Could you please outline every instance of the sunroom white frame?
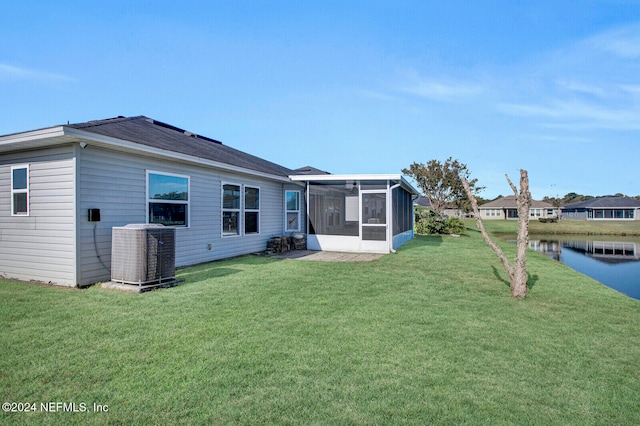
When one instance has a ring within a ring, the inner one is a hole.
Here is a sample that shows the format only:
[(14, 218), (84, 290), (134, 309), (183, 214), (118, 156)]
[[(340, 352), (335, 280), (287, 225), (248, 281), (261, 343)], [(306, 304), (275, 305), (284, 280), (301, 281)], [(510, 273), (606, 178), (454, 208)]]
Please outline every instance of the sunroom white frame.
[[(401, 187), (413, 196), (417, 196), (418, 191), (400, 175), (394, 174), (347, 174), (343, 175), (294, 175), (289, 177), (295, 182), (306, 182), (305, 196), (307, 216), (307, 230), (311, 229), (308, 217), (312, 214), (309, 203), (310, 186), (315, 182), (326, 184), (346, 182), (355, 182), (358, 188), (359, 230), (358, 236), (314, 234), (307, 232), (307, 249), (314, 250), (383, 253), (395, 252), (395, 248), (413, 237), (413, 225), (410, 230), (397, 235), (393, 235), (393, 202), (392, 198), (393, 190)], [(386, 195), (386, 205), (385, 209), (386, 217), (386, 224), (377, 226), (385, 228), (386, 235), (385, 241), (362, 240), (363, 217), (362, 210), (363, 195), (368, 193), (382, 193)], [(363, 189), (361, 185), (362, 181), (371, 182), (379, 182), (385, 188), (377, 189)]]

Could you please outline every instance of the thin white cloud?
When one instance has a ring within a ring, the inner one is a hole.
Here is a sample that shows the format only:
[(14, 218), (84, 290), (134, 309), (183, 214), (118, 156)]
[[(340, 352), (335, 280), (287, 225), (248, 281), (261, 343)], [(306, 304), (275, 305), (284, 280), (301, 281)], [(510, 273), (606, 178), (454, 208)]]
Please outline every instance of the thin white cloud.
[(580, 130), (596, 129), (620, 131), (640, 131), (640, 25), (631, 25), (606, 31), (565, 47), (561, 51), (551, 52), (546, 58), (538, 56), (536, 64), (528, 64), (531, 68), (519, 70), (524, 78), (511, 80), (513, 90), (503, 92), (502, 100), (496, 105), (497, 110), (507, 115), (530, 118), (539, 125), (549, 128)]
[(521, 135), (522, 138), (528, 140), (538, 142), (563, 143), (586, 143), (594, 141), (590, 138), (572, 136), (562, 135), (555, 135), (541, 134), (533, 135), (527, 134), (525, 135)]
[(606, 52), (625, 59), (631, 59), (640, 58), (640, 23), (611, 30), (597, 35), (587, 40), (587, 45), (599, 50)]
[(356, 92), (363, 96), (369, 98), (382, 101), (398, 101), (399, 99), (397, 96), (388, 94), (387, 93), (383, 93), (379, 91), (366, 89), (363, 89)]
[(475, 81), (452, 78), (444, 78), (440, 77), (430, 78), (425, 77), (415, 70), (404, 70), (395, 78), (395, 82), (392, 86), (394, 91), (434, 101), (443, 102), (456, 102), (468, 100), (476, 97), (482, 94), (486, 89)]
[(624, 84), (626, 85), (622, 85), (618, 86), (624, 91), (634, 96), (638, 97), (638, 100), (640, 100), (640, 84), (630, 84), (628, 85)]
[(70, 77), (63, 75), (54, 73), (39, 71), (21, 67), (0, 63), (0, 79), (9, 79), (45, 81), (72, 81)]
[(523, 117), (528, 117), (555, 120), (544, 124), (548, 127), (575, 129), (584, 129), (588, 128), (616, 130), (640, 130), (640, 109), (637, 105), (624, 108), (607, 105), (599, 105), (576, 101), (556, 101), (548, 105), (543, 105), (519, 103), (502, 103), (497, 106), (498, 110), (506, 114)]
[(600, 86), (583, 83), (576, 81), (558, 81), (557, 84), (562, 88), (568, 91), (577, 93), (602, 97), (606, 96), (606, 90)]
[(432, 80), (424, 80), (401, 86), (398, 89), (406, 93), (432, 100), (446, 102), (453, 102), (475, 97), (484, 92), (484, 88), (476, 84), (463, 82), (447, 82)]

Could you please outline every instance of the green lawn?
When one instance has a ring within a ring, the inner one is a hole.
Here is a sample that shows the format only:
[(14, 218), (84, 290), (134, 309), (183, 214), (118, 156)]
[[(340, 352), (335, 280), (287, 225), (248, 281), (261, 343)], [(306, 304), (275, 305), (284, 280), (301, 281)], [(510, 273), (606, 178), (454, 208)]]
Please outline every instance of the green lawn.
[[(513, 300), (499, 262), (475, 230), (462, 237), (420, 237), (373, 263), (319, 263), (248, 256), (179, 270), (185, 282), (178, 287), (137, 295), (99, 289), (72, 290), (0, 280), (0, 394), (2, 401), (37, 402), (63, 402), (107, 405), (107, 413), (0, 413), (0, 423), (9, 424), (433, 424), (640, 424), (640, 303), (531, 251), (529, 262), (531, 291), (524, 301)], [(504, 249), (512, 255), (515, 248), (505, 242)]]
[[(640, 236), (640, 221), (615, 221), (599, 220), (595, 221), (591, 220), (562, 220), (557, 223), (543, 223), (536, 220), (530, 220), (529, 224), (530, 234), (568, 234), (591, 235), (615, 235)], [(488, 231), (499, 233), (517, 233), (517, 220), (485, 220), (483, 222)], [(475, 228), (475, 220), (468, 218), (465, 222), (467, 226)]]

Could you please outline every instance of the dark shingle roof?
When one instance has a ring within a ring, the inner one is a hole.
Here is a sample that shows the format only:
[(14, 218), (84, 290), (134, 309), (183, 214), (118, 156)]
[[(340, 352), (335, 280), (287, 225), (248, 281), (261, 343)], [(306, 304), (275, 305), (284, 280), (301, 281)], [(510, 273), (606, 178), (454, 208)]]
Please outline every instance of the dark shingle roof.
[(219, 141), (192, 133), (168, 124), (151, 119), (144, 116), (135, 117), (119, 117), (82, 123), (66, 125), (68, 127), (96, 134), (133, 142), (147, 146), (214, 161), (259, 172), (267, 174), (286, 177), (292, 174), (293, 170), (224, 145)]
[(430, 199), (424, 196), (420, 195), (417, 199), (414, 200), (414, 205), (416, 205), (424, 207), (431, 207), (431, 204)]
[(640, 200), (634, 198), (626, 197), (605, 196), (584, 201), (568, 204), (562, 207), (563, 210), (573, 209), (590, 208), (636, 208), (640, 207)]
[(297, 175), (316, 175), (331, 174), (311, 166), (306, 166), (295, 169), (292, 174)]

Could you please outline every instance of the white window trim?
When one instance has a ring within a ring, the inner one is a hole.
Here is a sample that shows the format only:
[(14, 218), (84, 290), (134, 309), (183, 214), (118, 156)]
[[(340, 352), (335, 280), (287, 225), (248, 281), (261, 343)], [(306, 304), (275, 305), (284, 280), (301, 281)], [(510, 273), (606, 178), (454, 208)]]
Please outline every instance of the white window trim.
[[(301, 232), (301, 191), (297, 190), (285, 190), (284, 205), (285, 214), (284, 217), (284, 226), (285, 232)], [(298, 203), (298, 210), (288, 210), (287, 205), (287, 194), (291, 192), (292, 193), (297, 193)], [(293, 213), (297, 213), (297, 218), (298, 216), (297, 223), (298, 225), (296, 229), (289, 229), (288, 224), (288, 213)]]
[[(262, 194), (261, 187), (257, 185), (247, 184), (243, 184), (236, 182), (226, 181), (222, 181), (220, 190), (221, 204), (221, 219), (220, 234), (222, 238), (231, 238), (245, 236), (261, 235), (261, 212)], [(240, 198), (239, 201), (239, 208), (224, 208), (224, 185), (231, 185), (239, 187)], [(238, 232), (233, 234), (225, 234), (223, 217), (225, 212), (238, 212)], [(257, 189), (258, 191), (258, 209), (250, 209), (246, 208), (245, 192), (246, 188)], [(246, 212), (253, 213), (258, 213), (258, 231), (247, 233), (245, 227), (246, 222), (245, 217)]]
[[(30, 216), (31, 209), (30, 202), (30, 169), (28, 164), (22, 164), (18, 165), (11, 166), (10, 171), (11, 177), (10, 175), (11, 203), (11, 216), (19, 216), (23, 217)], [(14, 183), (13, 180), (13, 171), (17, 169), (26, 169), (26, 189), (17, 189), (17, 190), (13, 188)], [(22, 193), (27, 193), (27, 209), (26, 213), (14, 213), (14, 194), (19, 194)]]
[[(146, 204), (145, 202), (146, 210), (146, 223), (149, 224), (149, 203), (153, 202), (155, 203), (178, 204), (186, 204), (187, 211), (186, 218), (186, 225), (171, 226), (178, 229), (183, 228), (190, 228), (191, 222), (190, 218), (191, 212), (190, 204), (191, 198), (191, 188), (190, 186), (191, 180), (189, 175), (183, 175), (169, 172), (153, 170), (146, 170), (146, 179), (145, 192)], [(182, 200), (161, 200), (149, 198), (149, 174), (163, 175), (187, 179), (187, 198), (186, 202)]]
[[(220, 214), (221, 223), (220, 230), (222, 238), (230, 238), (239, 237), (243, 235), (244, 227), (244, 220), (242, 211), (244, 194), (244, 189), (242, 184), (236, 182), (222, 181), (220, 189), (221, 209), (221, 216)], [(239, 187), (239, 208), (224, 208), (224, 185), (231, 185)], [(238, 232), (234, 234), (225, 234), (224, 229), (224, 212), (238, 212), (238, 219), (237, 226)]]
[[(261, 232), (261, 202), (262, 196), (260, 187), (255, 185), (243, 185), (241, 192), (241, 208), (243, 208), (242, 216), (243, 220), (243, 225), (242, 230), (244, 235), (259, 235)], [(258, 189), (258, 209), (250, 209), (246, 207), (246, 188), (254, 189)], [(246, 224), (245, 217), (246, 213), (258, 213), (258, 221), (257, 225), (258, 229), (257, 232), (253, 232), (247, 233), (245, 228)]]

